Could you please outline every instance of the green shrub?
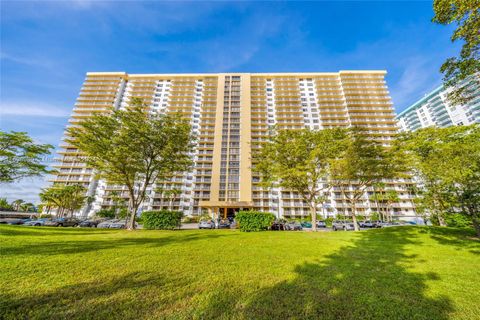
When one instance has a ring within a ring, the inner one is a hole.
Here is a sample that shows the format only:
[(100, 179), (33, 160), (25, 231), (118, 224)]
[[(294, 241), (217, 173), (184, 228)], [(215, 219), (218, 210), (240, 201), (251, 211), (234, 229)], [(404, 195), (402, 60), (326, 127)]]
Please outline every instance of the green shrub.
[(437, 214), (431, 214), (431, 216), (429, 218), (433, 226), (439, 226), (440, 224), (439, 219)]
[(458, 214), (447, 214), (445, 218), (445, 221), (448, 227), (469, 227), (473, 226), (471, 220), (467, 217), (461, 214), (456, 213)]
[(200, 216), (199, 217), (199, 221), (205, 221), (212, 220), (212, 218), (208, 213), (204, 213)]
[(183, 216), (183, 212), (175, 211), (162, 210), (158, 211), (147, 211), (142, 213), (143, 227), (146, 229), (151, 229), (172, 230), (178, 228), (180, 228), (181, 224), (181, 220)]
[(272, 213), (256, 211), (241, 211), (236, 215), (236, 219), (238, 223), (240, 230), (245, 232), (256, 231), (268, 230), (271, 226), (275, 219), (275, 217)]
[(46, 218), (44, 219), (52, 218), (52, 214), (42, 214), (38, 217), (41, 218)]
[(342, 221), (344, 220), (349, 221), (353, 219), (351, 218), (353, 217), (342, 214), (337, 214), (336, 216), (336, 220), (342, 220)]
[(378, 212), (372, 212), (369, 218), (372, 221), (376, 221), (380, 220), (380, 216)]
[(188, 217), (184, 217), (182, 221), (184, 223), (198, 223), (200, 218), (199, 216), (186, 216)]
[(333, 217), (329, 217), (323, 220), (325, 221), (327, 227), (331, 227), (334, 220), (334, 218)]
[(116, 210), (119, 210), (116, 213), (116, 218), (121, 219), (125, 219), (127, 217), (128, 213), (128, 209), (126, 207), (122, 207)]
[(115, 212), (113, 208), (108, 208), (110, 209), (102, 209), (95, 213), (96, 216), (102, 218), (115, 218)]
[(357, 221), (362, 221), (366, 220), (366, 216), (364, 215), (356, 215)]

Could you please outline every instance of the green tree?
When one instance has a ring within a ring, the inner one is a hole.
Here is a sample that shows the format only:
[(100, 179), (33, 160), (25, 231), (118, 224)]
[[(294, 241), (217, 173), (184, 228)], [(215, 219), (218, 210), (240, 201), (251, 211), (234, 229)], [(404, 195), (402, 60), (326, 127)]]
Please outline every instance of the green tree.
[(352, 209), (352, 218), (355, 230), (359, 230), (357, 223), (357, 205), (365, 195), (366, 190), (382, 179), (387, 177), (386, 173), (394, 169), (389, 169), (393, 165), (389, 163), (386, 148), (379, 143), (372, 139), (359, 128), (353, 128), (350, 132), (347, 146), (345, 152), (337, 159), (333, 163), (330, 177), (333, 185), (339, 188), (344, 198)]
[(479, 236), (480, 234), (480, 124), (468, 126), (456, 126), (444, 128), (425, 128), (415, 132), (405, 133), (398, 139), (398, 143), (406, 150), (412, 169), (421, 179), (422, 187), (418, 193), (419, 197), (417, 204), (420, 211), (426, 210), (438, 218), (441, 225), (445, 225), (444, 219), (447, 213), (463, 214), (470, 218)]
[(26, 177), (39, 176), (43, 174), (51, 173), (51, 171), (47, 169), (46, 165), (41, 164), (42, 157), (49, 154), (53, 146), (46, 144), (35, 144), (33, 140), (24, 132), (13, 132), (8, 133), (0, 130), (0, 183), (9, 183)]
[(126, 185), (129, 195), (129, 220), (128, 228), (132, 230), (135, 226), (135, 217), (139, 207), (146, 197), (146, 189), (159, 180), (171, 177), (176, 173), (183, 172), (189, 168), (192, 162), (188, 153), (192, 150), (192, 139), (189, 122), (177, 115), (167, 115), (149, 114), (145, 112), (146, 106), (138, 99), (133, 99), (131, 105), (124, 110), (114, 110), (109, 114), (99, 114), (85, 120), (76, 127), (68, 129), (71, 138), (67, 141), (85, 154), (87, 164), (97, 170), (98, 177), (103, 178), (110, 183)]
[[(120, 211), (121, 213), (122, 209), (127, 208), (127, 202), (129, 202), (125, 200), (120, 193), (116, 191), (112, 191), (109, 195), (113, 204), (112, 209), (114, 213), (113, 217), (119, 219), (117, 218), (121, 218), (120, 215)], [(125, 218), (125, 216), (122, 217)]]
[(0, 211), (8, 211), (13, 210), (13, 209), (12, 205), (8, 202), (6, 198), (0, 198)]
[(54, 185), (51, 187), (43, 190), (39, 195), (41, 200), (43, 204), (52, 208), (57, 208), (57, 217), (65, 216), (66, 212), (73, 216), (73, 212), (82, 208), (87, 200), (86, 192), (86, 188), (80, 185)]
[(35, 207), (33, 203), (24, 203), (20, 206), (20, 210), (24, 212), (33, 212), (35, 211)]
[(433, 8), (435, 15), (432, 20), (433, 22), (444, 25), (448, 25), (452, 23), (456, 23), (456, 28), (451, 37), (452, 42), (461, 41), (462, 47), (458, 57), (450, 57), (443, 63), (440, 70), (444, 75), (444, 82), (445, 86), (453, 89), (447, 96), (454, 104), (463, 104), (471, 100), (475, 97), (475, 92), (471, 86), (466, 85), (465, 80), (475, 81), (480, 85), (480, 78), (476, 73), (480, 72), (480, 1), (476, 0), (434, 0)]
[(347, 136), (346, 131), (341, 129), (326, 129), (318, 131), (304, 130), (285, 130), (273, 135), (269, 141), (263, 145), (259, 152), (253, 156), (256, 162), (255, 169), (260, 174), (262, 185), (266, 187), (277, 185), (285, 189), (296, 191), (308, 205), (311, 211), (312, 229), (316, 231), (317, 207), (326, 200), (326, 195), (331, 187), (328, 181), (331, 162), (340, 156), (346, 144), (345, 140)]
[(177, 187), (175, 187), (165, 186), (162, 182), (154, 191), (162, 197), (168, 200), (170, 209), (173, 209), (173, 205), (175, 201), (181, 195), (182, 191), (182, 190)]
[(20, 209), (22, 205), (24, 202), (24, 200), (20, 199), (16, 199), (18, 200), (14, 200), (11, 204), (11, 207), (12, 205), (14, 211), (20, 211)]
[(378, 194), (378, 198), (379, 202), (383, 203), (385, 207), (385, 214), (383, 219), (381, 220), (387, 220), (392, 221), (392, 216), (393, 204), (399, 201), (400, 200), (398, 192), (396, 190), (388, 189), (381, 192)]

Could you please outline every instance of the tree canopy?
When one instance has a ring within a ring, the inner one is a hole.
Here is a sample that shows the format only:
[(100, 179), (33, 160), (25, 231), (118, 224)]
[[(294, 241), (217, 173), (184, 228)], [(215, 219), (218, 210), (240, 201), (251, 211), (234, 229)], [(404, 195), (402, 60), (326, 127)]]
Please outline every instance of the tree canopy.
[(351, 214), (355, 229), (358, 230), (357, 219), (357, 211), (358, 204), (363, 198), (367, 189), (374, 187), (375, 184), (380, 182), (384, 179), (390, 179), (399, 176), (404, 171), (400, 159), (395, 149), (387, 148), (367, 135), (361, 128), (351, 128), (349, 136), (348, 143), (343, 154), (335, 160), (332, 166), (331, 179), (333, 185), (337, 187), (342, 194), (343, 198), (350, 206), (352, 210)]
[(419, 207), (428, 211), (439, 219), (442, 225), (447, 213), (465, 215), (470, 218), (480, 237), (480, 124), (468, 126), (455, 126), (444, 128), (426, 128), (414, 132), (404, 133), (397, 142), (407, 151), (408, 159), (411, 167), (421, 179), (421, 186), (418, 190), (418, 199)]
[(255, 169), (260, 173), (263, 186), (268, 187), (276, 185), (287, 190), (292, 190), (299, 193), (303, 200), (309, 205), (312, 219), (312, 228), (316, 230), (317, 207), (326, 200), (326, 194), (331, 187), (328, 178), (330, 174), (331, 162), (342, 154), (346, 144), (347, 132), (342, 129), (326, 129), (318, 131), (312, 131), (308, 129), (301, 130), (283, 130), (272, 136), (255, 157), (256, 162)]
[(68, 212), (71, 216), (75, 210), (81, 209), (87, 200), (86, 192), (86, 188), (80, 185), (54, 185), (46, 189), (43, 189), (39, 196), (41, 200), (44, 207), (53, 208), (57, 208), (57, 216), (63, 216)]
[(191, 134), (189, 122), (178, 115), (159, 115), (146, 112), (146, 107), (141, 100), (133, 99), (130, 106), (121, 110), (113, 110), (108, 114), (101, 114), (93, 116), (80, 123), (78, 127), (69, 129), (70, 138), (68, 142), (79, 149), (86, 156), (85, 160), (88, 165), (95, 169), (97, 176), (104, 179), (109, 183), (123, 185), (127, 187), (129, 195), (130, 228), (134, 228), (135, 222), (135, 216), (140, 205), (146, 198), (146, 190), (158, 180), (171, 178), (175, 173), (183, 172), (188, 169), (192, 162), (189, 153), (192, 149), (193, 136)]
[(465, 103), (473, 99), (476, 93), (471, 86), (466, 85), (465, 80), (474, 81), (480, 86), (480, 76), (475, 74), (480, 72), (480, 1), (476, 0), (434, 0), (433, 8), (435, 15), (431, 21), (445, 25), (456, 23), (456, 28), (451, 37), (452, 42), (461, 41), (462, 47), (458, 57), (450, 57), (443, 63), (440, 70), (444, 75), (444, 83), (446, 87), (452, 89), (447, 97), (455, 104), (460, 104)]
[(9, 183), (26, 177), (39, 176), (45, 174), (51, 173), (51, 171), (47, 169), (46, 165), (42, 164), (42, 157), (49, 154), (53, 146), (46, 144), (37, 144), (24, 132), (9, 132), (0, 131), (0, 183)]

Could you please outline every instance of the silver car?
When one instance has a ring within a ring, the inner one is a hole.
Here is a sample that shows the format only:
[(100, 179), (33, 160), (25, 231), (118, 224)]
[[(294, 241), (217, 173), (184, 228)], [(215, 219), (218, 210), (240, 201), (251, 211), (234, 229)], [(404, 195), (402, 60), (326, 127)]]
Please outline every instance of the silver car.
[(109, 225), (109, 228), (116, 229), (124, 229), (126, 228), (126, 224), (125, 220), (119, 220), (116, 222), (114, 222)]
[(51, 220), (46, 218), (42, 218), (37, 220), (32, 220), (24, 223), (24, 225), (29, 226), (43, 226), (46, 224), (44, 223), (48, 221)]
[(115, 223), (117, 223), (120, 221), (117, 219), (111, 219), (113, 220), (109, 220), (99, 223), (97, 226), (97, 228), (110, 228), (111, 225)]
[(354, 226), (353, 222), (349, 221), (333, 221), (332, 226), (333, 231), (342, 230), (346, 231), (350, 230), (354, 230)]
[(215, 223), (211, 220), (202, 220), (204, 221), (200, 221), (198, 227), (200, 229), (215, 229)]

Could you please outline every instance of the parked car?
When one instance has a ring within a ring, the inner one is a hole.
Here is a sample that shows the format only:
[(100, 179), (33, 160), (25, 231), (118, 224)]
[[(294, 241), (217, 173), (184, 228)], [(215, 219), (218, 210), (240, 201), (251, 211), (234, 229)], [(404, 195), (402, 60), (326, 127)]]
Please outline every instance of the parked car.
[(119, 222), (119, 220), (117, 219), (112, 219), (108, 220), (101, 222), (98, 224), (97, 223), (97, 228), (110, 228), (110, 226), (111, 224)]
[(326, 228), (327, 226), (326, 227), (326, 222), (324, 221), (317, 221), (317, 228)]
[(201, 229), (215, 229), (215, 223), (211, 220), (203, 220), (199, 222), (198, 228)]
[(373, 221), (372, 223), (374, 224), (374, 228), (380, 228), (385, 227), (390, 225), (390, 223), (385, 221), (380, 221), (380, 220), (378, 221)]
[(40, 218), (42, 219), (32, 220), (24, 223), (24, 225), (29, 226), (44, 226), (46, 222), (50, 220), (51, 219), (45, 218)]
[(231, 225), (230, 221), (227, 219), (222, 219), (224, 220), (220, 220), (220, 222), (218, 224), (218, 228), (221, 229), (229, 229)]
[(374, 228), (376, 227), (376, 223), (374, 221), (370, 221), (369, 220), (365, 221), (361, 221), (359, 224), (360, 227), (363, 228)]
[(18, 225), (23, 225), (26, 220), (27, 219), (13, 218), (5, 218), (0, 220), (0, 224)]
[(301, 224), (297, 221), (293, 221), (285, 224), (285, 230), (299, 231), (303, 230), (303, 228)]
[(46, 221), (44, 225), (46, 226), (65, 227), (71, 226), (74, 227), (78, 226), (80, 222), (81, 221), (75, 218), (56, 218), (49, 221)]
[(126, 221), (124, 219), (114, 222), (110, 223), (109, 228), (114, 229), (125, 229), (126, 227)]
[(271, 227), (271, 230), (276, 231), (281, 231), (286, 230), (285, 227), (286, 222), (283, 220), (275, 220)]
[(304, 228), (312, 228), (312, 223), (307, 221), (304, 221), (300, 223), (303, 229)]
[(332, 226), (333, 231), (342, 230), (346, 231), (350, 230), (354, 230), (354, 226), (353, 222), (349, 221), (333, 221)]
[(96, 228), (98, 224), (106, 220), (84, 220), (86, 221), (82, 221), (79, 225), (79, 227), (94, 228)]

